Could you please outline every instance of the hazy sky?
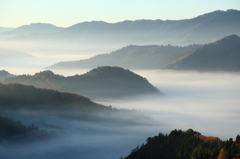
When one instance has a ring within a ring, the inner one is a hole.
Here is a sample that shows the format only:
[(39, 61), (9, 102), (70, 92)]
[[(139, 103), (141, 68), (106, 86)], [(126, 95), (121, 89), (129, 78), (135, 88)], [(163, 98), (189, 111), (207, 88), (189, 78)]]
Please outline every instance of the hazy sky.
[(0, 0), (0, 27), (16, 27), (27, 24), (40, 22), (45, 23), (51, 23), (58, 26), (67, 27), (80, 22), (96, 20), (99, 21), (104, 21), (112, 23), (126, 20), (147, 19), (160, 19), (165, 20), (167, 19), (172, 20), (192, 18), (205, 13), (217, 10), (237, 9), (240, 10), (240, 0), (166, 0), (87, 0), (38, 0)]

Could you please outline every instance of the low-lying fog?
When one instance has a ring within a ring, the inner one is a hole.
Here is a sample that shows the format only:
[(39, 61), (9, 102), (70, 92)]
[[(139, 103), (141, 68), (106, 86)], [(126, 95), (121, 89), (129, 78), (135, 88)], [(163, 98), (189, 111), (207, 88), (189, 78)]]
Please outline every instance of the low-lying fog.
[[(224, 72), (212, 73), (186, 72), (181, 71), (134, 71), (142, 76), (146, 77), (149, 81), (151, 83), (165, 93), (163, 97), (157, 96), (153, 96), (141, 97), (133, 99), (113, 101), (109, 102), (117, 108), (122, 108), (137, 109), (150, 116), (154, 119), (160, 122), (161, 126), (160, 128), (164, 127), (168, 129), (169, 131), (175, 128), (184, 130), (190, 128), (200, 132), (205, 135), (217, 136), (223, 139), (234, 137), (240, 133), (240, 73), (222, 73)], [(108, 103), (108, 101), (103, 101), (100, 103)]]
[[(191, 128), (207, 136), (217, 136), (224, 140), (231, 137), (235, 138), (237, 134), (240, 134), (240, 73), (225, 73), (221, 72), (215, 73), (206, 73), (192, 72), (156, 70), (150, 71), (132, 70), (136, 73), (147, 78), (149, 82), (161, 90), (166, 95), (162, 96), (142, 96), (137, 98), (133, 98), (114, 100), (100, 100), (95, 102), (107, 105), (111, 105), (116, 108), (136, 109), (156, 120), (159, 124), (154, 126), (146, 125), (111, 124), (102, 122), (98, 123), (84, 122), (70, 120), (66, 120), (52, 117), (31, 116), (31, 114), (24, 118), (16, 115), (12, 115), (13, 120), (21, 120), (25, 124), (35, 123), (41, 129), (45, 129), (59, 131), (61, 137), (50, 140), (23, 146), (0, 146), (0, 154), (6, 158), (15, 158), (17, 153), (19, 158), (56, 158), (60, 159), (67, 158), (108, 159), (117, 159), (130, 153), (130, 150), (143, 143), (147, 137), (158, 135), (159, 132), (168, 133), (175, 128), (185, 130)], [(53, 70), (56, 74), (69, 75), (81, 74), (90, 70), (75, 70), (69, 71)], [(31, 70), (30, 75), (40, 70)], [(10, 73), (14, 73), (9, 70)]]

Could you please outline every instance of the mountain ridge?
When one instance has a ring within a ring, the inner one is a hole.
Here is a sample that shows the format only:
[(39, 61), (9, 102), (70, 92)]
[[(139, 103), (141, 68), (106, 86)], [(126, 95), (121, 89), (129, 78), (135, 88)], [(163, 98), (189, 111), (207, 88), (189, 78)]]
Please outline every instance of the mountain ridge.
[(223, 38), (217, 41), (212, 43), (206, 44), (202, 46), (190, 53), (182, 57), (163, 67), (163, 69), (189, 70), (208, 71), (240, 71), (240, 37), (236, 35), (231, 35)]

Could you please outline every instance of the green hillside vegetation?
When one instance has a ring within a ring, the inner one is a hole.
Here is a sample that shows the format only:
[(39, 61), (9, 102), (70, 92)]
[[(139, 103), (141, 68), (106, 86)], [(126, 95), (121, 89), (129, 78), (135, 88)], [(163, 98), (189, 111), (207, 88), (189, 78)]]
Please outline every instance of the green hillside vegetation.
[(84, 74), (66, 77), (59, 75), (57, 75), (50, 71), (44, 71), (36, 74), (32, 76), (28, 75), (23, 75), (9, 78), (1, 80), (0, 82), (5, 83), (19, 83), (27, 85), (32, 85), (36, 87), (54, 89), (60, 91), (64, 91), (76, 93), (85, 96), (93, 98), (119, 98), (125, 96), (131, 96), (150, 93), (162, 93), (159, 91), (147, 81), (147, 79), (140, 76), (128, 70), (118, 67), (112, 67), (106, 66), (104, 67), (99, 67), (88, 72)]
[(48, 67), (48, 69), (65, 69), (94, 68), (100, 66), (117, 66), (132, 69), (158, 69), (175, 60), (191, 52), (201, 45), (191, 45), (183, 47), (180, 47), (168, 45), (164, 46), (153, 45), (141, 46), (131, 45), (129, 46), (128, 46), (113, 52), (105, 54), (100, 54), (93, 57), (85, 60), (60, 62), (51, 66)]
[(208, 71), (240, 71), (240, 37), (236, 35), (233, 35), (225, 37), (224, 38), (213, 43), (203, 45), (191, 53), (188, 54), (171, 63), (164, 67), (162, 68), (166, 69), (187, 70)]
[(0, 116), (0, 144), (3, 143), (7, 142), (14, 143), (24, 141), (24, 142), (29, 141), (35, 141), (41, 139), (46, 139), (53, 136), (53, 132), (50, 132), (52, 133), (42, 130), (41, 130), (36, 126), (33, 124), (32, 124), (28, 126), (23, 125), (20, 121), (15, 121), (9, 118), (4, 117)]
[(0, 79), (2, 79), (10, 77), (14, 77), (16, 75), (11, 74), (8, 72), (4, 70), (0, 70)]
[(186, 131), (178, 130), (174, 129), (170, 134), (165, 135), (161, 133), (157, 136), (147, 138), (146, 143), (136, 147), (135, 149), (131, 150), (131, 153), (124, 159), (240, 159), (240, 137), (238, 134), (234, 141), (231, 137), (229, 140), (223, 141), (216, 137), (207, 137), (202, 135), (198, 132), (194, 131), (190, 129)]

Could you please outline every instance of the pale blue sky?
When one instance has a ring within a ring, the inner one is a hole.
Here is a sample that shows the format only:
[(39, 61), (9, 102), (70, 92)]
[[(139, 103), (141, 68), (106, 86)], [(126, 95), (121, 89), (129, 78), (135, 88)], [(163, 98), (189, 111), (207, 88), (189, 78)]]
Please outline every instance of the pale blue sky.
[(50, 23), (58, 26), (67, 27), (80, 22), (96, 20), (99, 21), (104, 21), (112, 23), (126, 20), (149, 19), (160, 19), (164, 20), (168, 19), (170, 20), (187, 19), (195, 17), (199, 15), (217, 10), (222, 10), (235, 9), (240, 10), (240, 0), (0, 0), (0, 27), (16, 27), (27, 24), (40, 22), (45, 23)]

